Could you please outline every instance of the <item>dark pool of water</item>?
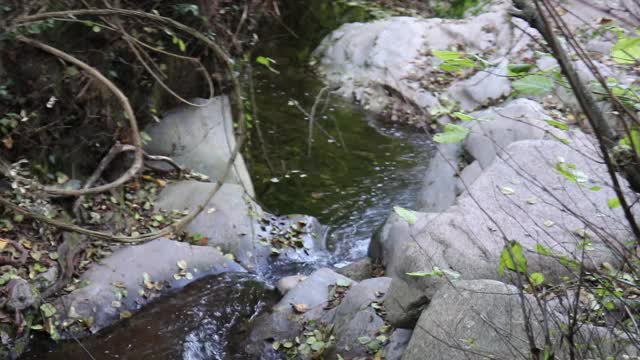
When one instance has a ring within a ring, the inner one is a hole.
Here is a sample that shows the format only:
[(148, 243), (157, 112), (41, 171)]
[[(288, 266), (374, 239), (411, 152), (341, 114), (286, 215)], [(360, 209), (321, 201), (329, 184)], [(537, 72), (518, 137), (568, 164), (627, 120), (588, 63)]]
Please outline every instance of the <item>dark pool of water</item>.
[(270, 289), (261, 281), (252, 276), (244, 274), (227, 274), (207, 278), (194, 283), (184, 288), (175, 296), (166, 297), (145, 308), (130, 319), (103, 331), (98, 335), (78, 342), (70, 341), (54, 346), (46, 341), (38, 342), (33, 352), (26, 354), (25, 359), (40, 360), (112, 359), (129, 359), (133, 360), (160, 359), (208, 360), (215, 359), (247, 359), (240, 348), (235, 347), (248, 335), (250, 320), (277, 301), (277, 291)]

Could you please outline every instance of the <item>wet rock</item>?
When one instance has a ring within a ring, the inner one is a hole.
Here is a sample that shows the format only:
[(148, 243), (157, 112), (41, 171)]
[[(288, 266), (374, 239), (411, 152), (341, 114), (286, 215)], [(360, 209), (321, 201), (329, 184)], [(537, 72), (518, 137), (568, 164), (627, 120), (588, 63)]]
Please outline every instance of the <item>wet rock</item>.
[(304, 281), (307, 277), (303, 275), (297, 274), (299, 275), (294, 275), (285, 277), (279, 280), (276, 285), (277, 288), (282, 295), (286, 295), (286, 293), (297, 286), (300, 282)]
[[(232, 254), (246, 268), (252, 271), (260, 271), (273, 261), (290, 262), (311, 262), (320, 256), (325, 248), (325, 228), (314, 218), (302, 215), (274, 216), (265, 212), (252, 199), (247, 196), (240, 185), (232, 184), (224, 184), (205, 208), (186, 228), (186, 234), (205, 238), (207, 245), (220, 248), (224, 253)], [(199, 206), (205, 196), (214, 188), (216, 184), (193, 181), (182, 181), (168, 186), (160, 193), (155, 208), (168, 211), (185, 209), (192, 210)], [(279, 253), (273, 254), (276, 248)]]
[(6, 307), (10, 311), (22, 311), (32, 306), (36, 301), (36, 296), (30, 284), (25, 279), (12, 279), (6, 284), (6, 289), (8, 289)]
[(332, 350), (333, 354), (339, 354), (346, 358), (365, 357), (371, 353), (375, 353), (383, 344), (370, 343), (362, 344), (358, 338), (367, 337), (373, 342), (381, 329), (386, 324), (376, 308), (381, 305), (388, 290), (391, 279), (382, 277), (381, 278), (367, 279), (355, 285), (350, 289), (336, 309), (334, 325), (336, 344)]
[[(194, 103), (203, 105), (199, 107), (184, 105), (164, 115), (160, 123), (151, 125), (145, 130), (151, 138), (150, 142), (145, 145), (145, 150), (154, 155), (169, 156), (181, 165), (203, 174), (214, 180), (218, 180), (224, 172), (228, 159), (236, 144), (233, 130), (234, 126), (229, 103), (227, 96), (214, 97), (208, 105), (204, 105), (208, 101), (204, 99), (194, 99)], [(243, 158), (239, 155), (236, 159), (233, 167), (225, 182), (241, 185), (248, 194), (255, 196), (253, 186)]]
[[(81, 276), (81, 281), (88, 285), (59, 298), (54, 304), (57, 308), (56, 319), (66, 325), (73, 325), (69, 330), (83, 336), (85, 330), (95, 332), (126, 316), (126, 312), (135, 312), (144, 305), (171, 289), (179, 288), (207, 275), (229, 272), (246, 272), (241, 266), (225, 257), (217, 250), (211, 247), (191, 245), (161, 238), (138, 246), (131, 246), (117, 250), (100, 264), (96, 264)], [(68, 336), (68, 332), (62, 332), (64, 336)]]
[(412, 335), (413, 331), (406, 329), (395, 329), (389, 339), (389, 343), (385, 347), (385, 360), (400, 360), (405, 350), (408, 345)]
[[(608, 208), (608, 200), (615, 197), (603, 164), (595, 161), (597, 154), (588, 137), (576, 135), (570, 147), (558, 141), (540, 140), (518, 141), (508, 146), (470, 187), (470, 191), (463, 193), (447, 211), (436, 214), (417, 214), (418, 221), (412, 225), (396, 225), (397, 231), (389, 231), (385, 244), (389, 250), (385, 252), (387, 275), (394, 278), (393, 288), (411, 289), (405, 293), (391, 291), (399, 301), (398, 312), (415, 315), (416, 306), (424, 305), (422, 298), (430, 299), (445, 280), (438, 277), (407, 277), (408, 272), (430, 271), (436, 267), (456, 272), (464, 279), (499, 279), (498, 266), (504, 243), (502, 231), (508, 239), (518, 240), (527, 256), (529, 272), (542, 272), (548, 282), (553, 283), (570, 274), (572, 270), (558, 261), (558, 257), (580, 258), (581, 246), (585, 237), (591, 240), (588, 256), (584, 261), (585, 269), (595, 269), (605, 262), (618, 266), (620, 257), (614, 254), (621, 250), (612, 244), (623, 244), (630, 236), (622, 210)], [(580, 182), (573, 182), (563, 176), (558, 169), (570, 168)], [(535, 250), (542, 245), (555, 255), (546, 256)], [(391, 303), (387, 307), (390, 319), (394, 325), (393, 307)], [(404, 318), (399, 326), (405, 326), (410, 319)], [(607, 233), (604, 240), (598, 233)], [(626, 182), (621, 179), (624, 188), (628, 189)], [(585, 224), (590, 224), (589, 228), (594, 230), (585, 230)], [(403, 286), (395, 282), (406, 282)]]
[[(306, 321), (315, 320), (328, 324), (334, 320), (335, 309), (325, 309), (329, 301), (330, 287), (335, 286), (338, 280), (353, 283), (351, 280), (324, 267), (314, 272), (287, 293), (269, 314), (264, 314), (257, 319), (250, 335), (246, 351), (256, 357), (273, 352), (271, 344), (276, 341), (290, 340), (298, 336)], [(303, 312), (296, 311), (292, 305), (297, 305), (301, 309), (307, 310)]]
[(361, 281), (372, 277), (372, 266), (373, 266), (371, 258), (365, 256), (363, 259), (357, 260), (350, 264), (341, 268), (337, 268), (335, 271), (338, 273), (356, 281)]

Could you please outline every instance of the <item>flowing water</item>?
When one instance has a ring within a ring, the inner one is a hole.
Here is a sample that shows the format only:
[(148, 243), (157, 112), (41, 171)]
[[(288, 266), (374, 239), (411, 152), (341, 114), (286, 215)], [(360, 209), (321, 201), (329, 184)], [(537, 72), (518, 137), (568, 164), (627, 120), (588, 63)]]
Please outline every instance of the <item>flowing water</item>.
[[(292, 30), (307, 29), (296, 38), (282, 28), (274, 28), (272, 38), (262, 39), (263, 44), (254, 54), (275, 59), (276, 73), (258, 64), (254, 66), (253, 81), (247, 74), (244, 83), (254, 82), (257, 117), (253, 119), (252, 138), (246, 156), (256, 189), (258, 199), (265, 209), (276, 214), (306, 214), (318, 217), (322, 223), (330, 226), (329, 243), (333, 256), (326, 262), (340, 267), (365, 255), (369, 240), (375, 229), (382, 224), (394, 205), (412, 207), (430, 156), (431, 145), (428, 139), (414, 131), (385, 123), (346, 100), (332, 96), (318, 105), (313, 140), (309, 149), (308, 134), (309, 120), (293, 102), (297, 102), (304, 111), (309, 112), (324, 85), (305, 63), (311, 50), (323, 36), (342, 22), (362, 18), (362, 13), (348, 14), (328, 0), (318, 0), (306, 7), (292, 8), (302, 16), (289, 16)], [(27, 354), (26, 359), (90, 359), (87, 351), (99, 359), (242, 359), (241, 344), (249, 329), (251, 319), (278, 301), (270, 286), (249, 275), (224, 275), (204, 279), (146, 308), (132, 318), (80, 343), (70, 342), (51, 347), (41, 343), (39, 348)]]

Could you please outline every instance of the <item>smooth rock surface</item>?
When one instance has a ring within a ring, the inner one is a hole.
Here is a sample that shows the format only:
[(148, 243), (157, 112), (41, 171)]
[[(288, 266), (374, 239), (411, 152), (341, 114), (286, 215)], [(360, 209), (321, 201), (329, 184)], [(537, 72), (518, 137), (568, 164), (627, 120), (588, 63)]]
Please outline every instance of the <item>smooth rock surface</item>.
[[(204, 276), (229, 272), (246, 272), (241, 266), (225, 257), (215, 248), (204, 246), (193, 246), (186, 243), (161, 238), (138, 246), (130, 246), (118, 250), (98, 264), (95, 265), (81, 276), (81, 281), (87, 281), (88, 285), (58, 299), (55, 303), (57, 310), (56, 318), (73, 322), (74, 320), (93, 321), (88, 328), (91, 332), (95, 332), (119, 320), (122, 311), (134, 312), (142, 306), (170, 289), (182, 287)], [(178, 261), (186, 263), (185, 274), (176, 279), (174, 275), (181, 273)], [(158, 288), (149, 289), (149, 284), (145, 284), (145, 272), (154, 285), (158, 283)]]
[[(223, 173), (229, 158), (236, 144), (234, 133), (234, 127), (229, 100), (226, 96), (214, 97), (208, 105), (206, 99), (196, 99), (192, 101), (203, 106), (199, 107), (184, 105), (163, 115), (160, 123), (150, 125), (146, 130), (152, 140), (145, 145), (145, 150), (154, 155), (169, 156), (181, 165), (203, 174), (214, 180), (220, 179)], [(253, 186), (243, 158), (240, 154), (236, 159), (230, 173), (224, 181), (229, 183), (240, 184), (249, 195), (255, 196)]]
[[(327, 268), (322, 268), (314, 272), (287, 293), (277, 305), (273, 307), (271, 313), (261, 315), (256, 320), (248, 340), (247, 352), (257, 357), (267, 354), (275, 355), (271, 345), (274, 341), (290, 340), (298, 336), (304, 325), (305, 321), (316, 320), (328, 324), (333, 322), (335, 310), (323, 310), (329, 300), (329, 293), (330, 287), (335, 285), (338, 279), (356, 284), (349, 279)], [(309, 310), (302, 314), (298, 313), (293, 309), (292, 305), (302, 305)]]
[[(509, 241), (516, 240), (523, 246), (528, 262), (528, 271), (543, 273), (548, 281), (553, 282), (570, 273), (571, 269), (559, 263), (557, 257), (580, 258), (582, 238), (587, 223), (586, 235), (592, 240), (584, 262), (587, 269), (595, 269), (606, 261), (615, 266), (619, 265), (618, 246), (631, 236), (621, 209), (609, 209), (608, 199), (615, 197), (602, 164), (591, 159), (597, 157), (587, 138), (582, 138), (583, 142), (573, 141), (570, 147), (558, 141), (538, 140), (519, 141), (508, 146), (502, 156), (491, 164), (464, 194), (447, 211), (437, 214), (418, 214), (416, 225), (405, 225), (404, 231), (390, 232), (383, 243), (392, 248), (386, 253), (403, 255), (386, 258), (387, 274), (395, 279), (392, 288), (400, 287), (395, 282), (406, 282), (401, 288), (410, 289), (414, 294), (392, 291), (386, 300), (390, 320), (401, 319), (397, 326), (405, 327), (412, 322), (405, 317), (418, 304), (423, 304), (422, 297), (430, 299), (444, 281), (437, 277), (409, 277), (406, 272), (429, 271), (436, 267), (457, 272), (465, 279), (502, 279), (498, 273), (499, 258), (505, 244), (502, 231)], [(571, 182), (555, 169), (561, 161), (564, 166), (572, 166), (581, 183)], [(539, 244), (548, 248), (555, 256), (545, 256), (534, 251)], [(492, 215), (489, 219), (484, 211)]]

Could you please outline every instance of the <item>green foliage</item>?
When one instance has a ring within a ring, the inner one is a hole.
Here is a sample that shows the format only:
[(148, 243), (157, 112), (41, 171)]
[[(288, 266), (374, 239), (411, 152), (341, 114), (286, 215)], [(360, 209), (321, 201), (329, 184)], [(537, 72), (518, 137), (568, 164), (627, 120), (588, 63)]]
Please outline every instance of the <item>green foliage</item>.
[(550, 125), (555, 127), (561, 130), (568, 130), (569, 128), (569, 127), (566, 123), (550, 119), (547, 119), (546, 122)]
[(529, 280), (532, 286), (538, 286), (544, 283), (545, 278), (543, 274), (542, 273), (534, 272), (536, 273), (532, 273), (529, 277)]
[(394, 207), (394, 212), (410, 225), (411, 225), (415, 224), (417, 220), (416, 213), (415, 211), (410, 210), (397, 206)]
[(200, 13), (198, 5), (194, 4), (186, 3), (180, 3), (182, 4), (178, 4), (174, 5), (174, 7), (178, 13), (183, 14), (183, 15), (190, 14), (194, 16), (198, 16), (201, 14)]
[(635, 36), (629, 37), (620, 35), (617, 42), (612, 49), (611, 55), (612, 59), (618, 63), (623, 64), (633, 64), (640, 60), (640, 37)]
[(535, 66), (531, 64), (509, 64), (507, 67), (509, 77), (510, 76), (519, 76), (527, 73), (531, 71)]
[(516, 241), (511, 241), (504, 247), (500, 257), (500, 262), (498, 271), (500, 275), (504, 275), (505, 269), (520, 273), (527, 273), (527, 261), (522, 248), (521, 244)]
[(276, 64), (275, 60), (268, 57), (260, 56), (256, 57), (256, 62), (264, 66), (272, 72), (278, 74), (279, 74), (279, 71), (278, 71), (272, 67), (272, 64)]
[(443, 61), (439, 66), (441, 70), (449, 72), (458, 72), (465, 69), (470, 69), (476, 67), (476, 61), (472, 60), (467, 54), (460, 52), (444, 50), (445, 51), (437, 50), (432, 50), (433, 55)]
[(633, 145), (633, 151), (634, 151), (638, 154), (640, 154), (640, 133), (639, 128), (635, 127), (630, 130), (630, 135), (628, 135), (622, 138), (619, 143), (621, 146), (626, 147), (630, 149), (631, 149)]
[(541, 96), (545, 95), (553, 90), (555, 85), (553, 80), (551, 77), (541, 74), (532, 74), (523, 77), (517, 80), (512, 83), (514, 89), (519, 93), (524, 95)]
[(620, 207), (621, 205), (620, 199), (617, 197), (616, 197), (608, 200), (608, 206), (610, 209), (614, 209)]
[(458, 143), (464, 140), (468, 135), (470, 131), (468, 128), (459, 125), (453, 124), (446, 124), (443, 132), (434, 135), (433, 140), (438, 143), (445, 144), (451, 144)]
[(442, 269), (438, 267), (433, 267), (432, 271), (428, 272), (423, 271), (417, 272), (412, 272), (406, 273), (406, 275), (414, 277), (442, 277), (446, 275), (454, 279), (458, 279), (461, 275), (457, 272), (445, 269)]

